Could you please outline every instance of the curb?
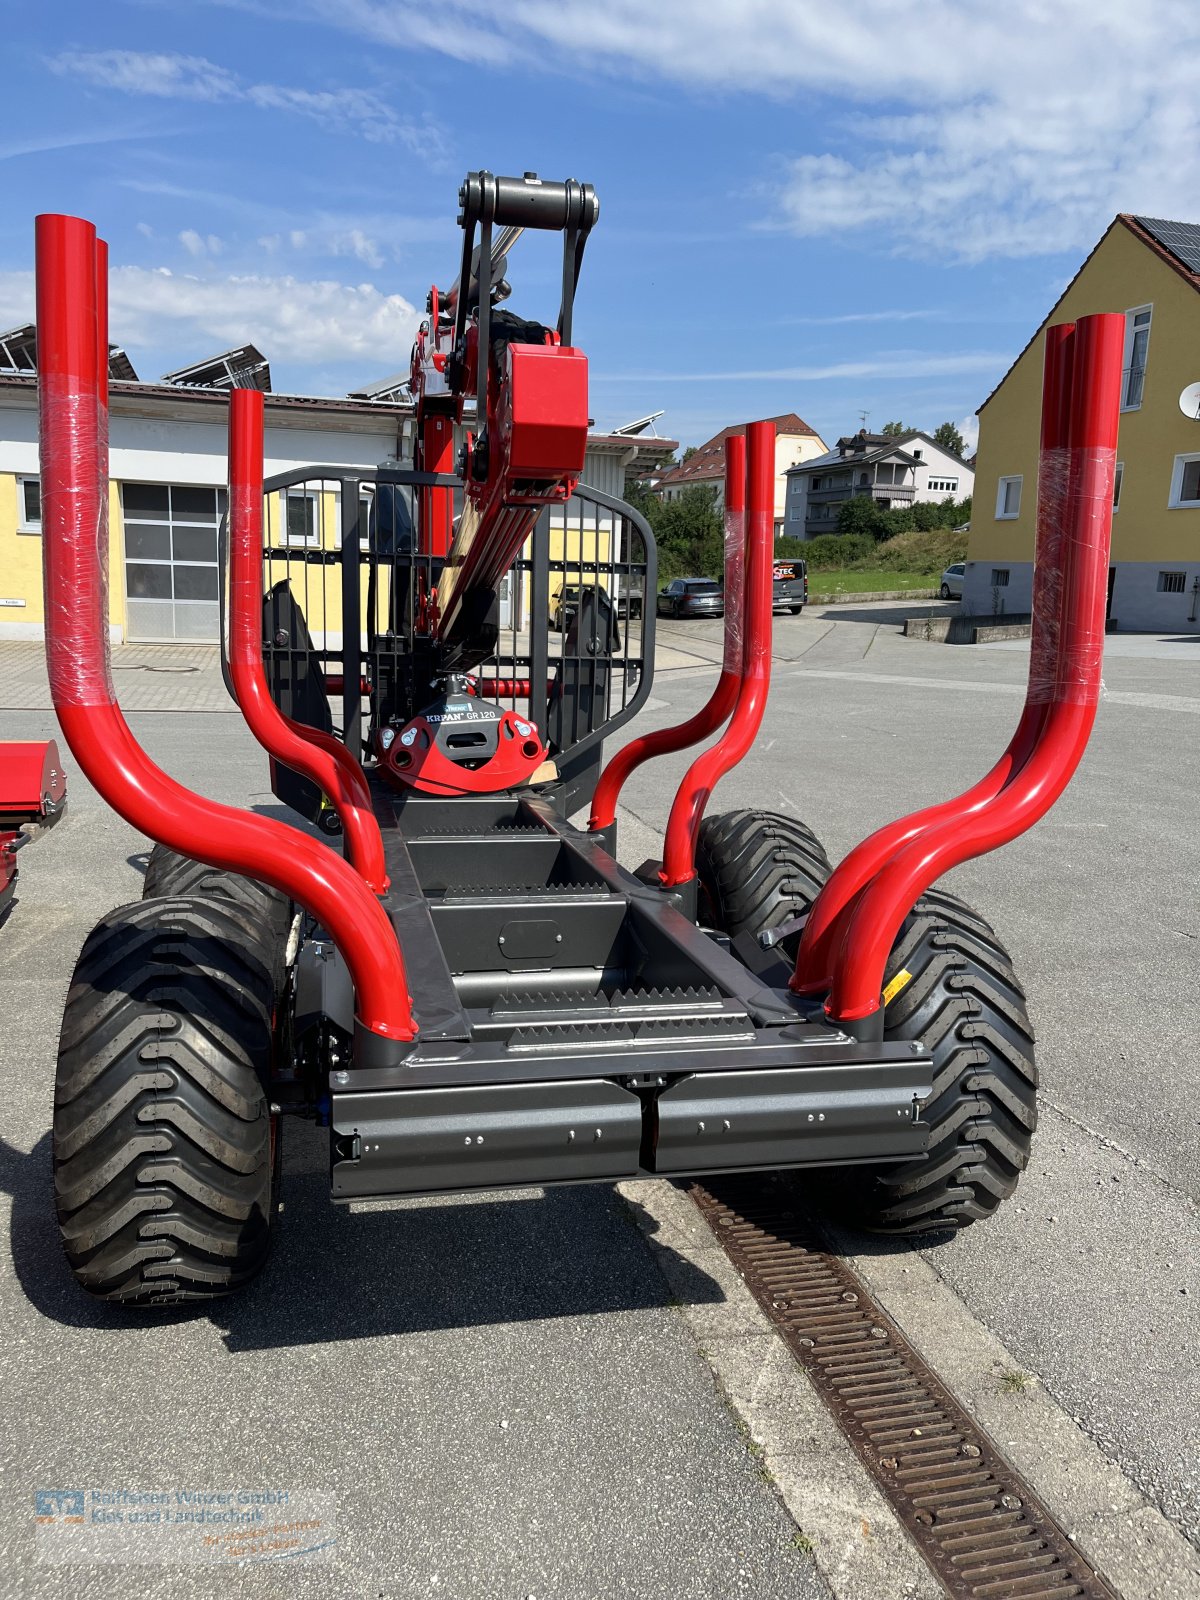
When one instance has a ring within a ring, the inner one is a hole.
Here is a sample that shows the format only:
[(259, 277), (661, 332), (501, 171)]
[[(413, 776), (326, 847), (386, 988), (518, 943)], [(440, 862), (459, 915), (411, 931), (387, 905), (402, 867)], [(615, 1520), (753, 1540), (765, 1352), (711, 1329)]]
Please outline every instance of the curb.
[(850, 604), (867, 602), (935, 599), (939, 597), (939, 590), (934, 588), (875, 591), (856, 593), (841, 590), (826, 592), (812, 592), (809, 597), (809, 604), (828, 605)]

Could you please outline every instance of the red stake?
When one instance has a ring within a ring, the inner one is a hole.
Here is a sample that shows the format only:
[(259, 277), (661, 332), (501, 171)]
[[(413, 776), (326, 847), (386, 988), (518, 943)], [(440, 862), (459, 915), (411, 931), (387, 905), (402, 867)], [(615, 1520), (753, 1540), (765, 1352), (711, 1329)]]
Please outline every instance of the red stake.
[(228, 428), (229, 444), (230, 674), (238, 704), (255, 738), (272, 756), (306, 776), (327, 795), (342, 822), (348, 859), (375, 894), (384, 894), (388, 887), (382, 839), (364, 772), (345, 746), (322, 730), (310, 729), (283, 715), (271, 697), (262, 659), (262, 552), (264, 396), (259, 390), (235, 389), (230, 394)]
[[(710, 699), (694, 716), (680, 724), (633, 739), (614, 756), (600, 776), (592, 803), (588, 829), (595, 831), (610, 826), (615, 819), (620, 793), (632, 772), (651, 758), (688, 748), (713, 734), (728, 718), (735, 703), (743, 669), (746, 443), (743, 435), (731, 435), (725, 439), (724, 588), (724, 658), (721, 672)], [(644, 604), (652, 603), (653, 597), (646, 595)]]
[(775, 427), (771, 422), (756, 422), (747, 426), (747, 461), (744, 632), (741, 675), (732, 716), (722, 736), (692, 764), (681, 783), (670, 812), (664, 842), (664, 866), (659, 878), (667, 888), (691, 882), (696, 877), (695, 858), (697, 838), (707, 804), (718, 781), (748, 753), (760, 728), (769, 689), (772, 640), (772, 598), (774, 522)]
[(172, 779), (151, 762), (130, 731), (118, 706), (109, 668), (107, 604), (108, 524), (106, 366), (104, 293), (97, 294), (98, 254), (95, 229), (82, 219), (46, 214), (37, 219), (37, 309), (47, 657), (51, 691), (60, 724), (79, 766), (104, 799), (137, 828), (176, 851), (268, 883), (297, 901), (324, 925), (346, 960), (355, 986), (358, 1023), (366, 1032), (391, 1041), (410, 1041), (416, 1035), (403, 960), (387, 914), (355, 870), (326, 846), (286, 825), (203, 799)]
[[(791, 988), (802, 994), (828, 994), (832, 979), (834, 957), (844, 937), (848, 918), (864, 888), (901, 848), (936, 825), (951, 823), (991, 801), (1026, 762), (1039, 736), (1045, 717), (1045, 705), (1028, 701), (1008, 746), (990, 773), (962, 795), (911, 814), (881, 828), (851, 850), (834, 871), (811, 908), (802, 938)], [(1033, 612), (1048, 625), (1035, 630), (1031, 676), (1045, 676), (1045, 654), (1054, 648), (1056, 630), (1048, 624), (1053, 617), (1061, 628), (1062, 585), (1057, 576), (1066, 484), (1061, 455), (1068, 446), (1074, 324), (1061, 324), (1047, 329), (1043, 403)]]
[[(825, 1009), (832, 1019), (850, 1024), (876, 1017), (882, 1010), (881, 988), (886, 962), (905, 917), (921, 894), (950, 868), (1011, 841), (1036, 823), (1062, 794), (1078, 766), (1094, 724), (1100, 689), (1124, 327), (1124, 317), (1107, 314), (1085, 317), (1075, 325), (1067, 446), (1045, 452), (1037, 557), (1044, 567), (1035, 584), (1034, 636), (1025, 713), (1013, 745), (1024, 758), (996, 793), (981, 802), (965, 795), (883, 864), (845, 915), (842, 935), (835, 953), (830, 996)], [(1066, 335), (1047, 342), (1047, 364), (1052, 376), (1044, 391), (1044, 417), (1060, 399), (1056, 366), (1065, 359)], [(1047, 417), (1044, 438), (1057, 436), (1053, 417)]]

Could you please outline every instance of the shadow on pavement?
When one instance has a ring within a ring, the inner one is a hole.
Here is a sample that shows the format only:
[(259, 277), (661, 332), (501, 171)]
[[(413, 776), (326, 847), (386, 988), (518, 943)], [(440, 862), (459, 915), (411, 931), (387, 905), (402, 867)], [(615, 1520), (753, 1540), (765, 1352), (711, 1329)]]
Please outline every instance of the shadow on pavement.
[(876, 604), (869, 607), (857, 608), (852, 605), (839, 605), (823, 611), (821, 620), (864, 622), (883, 626), (894, 625), (900, 626), (909, 618), (919, 618), (957, 614), (952, 602), (926, 602), (906, 604), (898, 602), (893, 606), (882, 607)]
[[(282, 1213), (271, 1258), (262, 1276), (239, 1294), (201, 1308), (148, 1315), (90, 1299), (73, 1281), (63, 1255), (54, 1216), (48, 1132), (27, 1156), (0, 1140), (0, 1186), (12, 1194), (11, 1252), (16, 1275), (28, 1300), (45, 1316), (69, 1327), (115, 1330), (207, 1318), (223, 1331), (228, 1350), (238, 1352), (662, 1307), (680, 1296), (679, 1280), (669, 1289), (624, 1201), (606, 1186), (573, 1186), (476, 1197), (423, 1200), (384, 1209), (351, 1212), (329, 1201), (325, 1131), (297, 1123), (287, 1129)], [(705, 1304), (723, 1301), (722, 1291), (706, 1273), (681, 1261), (688, 1303)]]

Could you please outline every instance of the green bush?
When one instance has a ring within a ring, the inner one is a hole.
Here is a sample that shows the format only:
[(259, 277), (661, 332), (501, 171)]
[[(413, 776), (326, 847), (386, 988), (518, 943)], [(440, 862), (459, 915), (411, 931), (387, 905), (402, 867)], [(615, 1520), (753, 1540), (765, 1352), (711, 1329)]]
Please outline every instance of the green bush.
[(851, 498), (841, 503), (837, 515), (837, 531), (839, 535), (852, 535), (867, 536), (877, 539), (886, 538), (889, 532), (886, 521), (887, 513), (882, 510), (869, 494), (856, 494)]
[(955, 533), (949, 527), (903, 533), (876, 547), (874, 559), (879, 567), (898, 572), (915, 573), (937, 577), (948, 565), (966, 559), (968, 535)]
[[(818, 536), (808, 541), (785, 539), (777, 540), (776, 553), (781, 556), (801, 555), (806, 559), (811, 570), (842, 570), (856, 563), (873, 561), (878, 546), (870, 535), (849, 535), (843, 536), (830, 534)], [(782, 549), (785, 543), (790, 547), (786, 550)]]

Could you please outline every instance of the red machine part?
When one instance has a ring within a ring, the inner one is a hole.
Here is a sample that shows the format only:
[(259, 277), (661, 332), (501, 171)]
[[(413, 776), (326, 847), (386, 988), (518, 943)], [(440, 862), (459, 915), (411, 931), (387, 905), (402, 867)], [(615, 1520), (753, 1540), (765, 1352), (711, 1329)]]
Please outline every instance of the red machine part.
[(952, 867), (1011, 841), (1041, 819), (1063, 792), (1079, 764), (1094, 723), (1100, 690), (1125, 318), (1103, 313), (1049, 331), (1046, 346), (1030, 674), (1024, 711), (1008, 750), (987, 778), (956, 800), (905, 819), (860, 845), (831, 877), (815, 904), (802, 938), (791, 987), (802, 992), (830, 991), (824, 1008), (833, 1020), (853, 1025), (881, 1015), (883, 971), (901, 925), (920, 894)]
[(136, 827), (171, 848), (213, 865), (259, 878), (297, 901), (324, 925), (346, 960), (355, 987), (358, 1022), (363, 1030), (386, 1040), (410, 1041), (416, 1034), (404, 965), (390, 920), (357, 872), (326, 846), (283, 824), (200, 798), (156, 767), (137, 743), (120, 713), (109, 672), (107, 618), (107, 327), (105, 286), (94, 226), (79, 218), (44, 214), (37, 219), (37, 302), (47, 657), (52, 696), (66, 740), (84, 773), (109, 804)]
[(589, 829), (594, 832), (610, 826), (615, 820), (621, 790), (632, 773), (649, 759), (691, 747), (708, 737), (726, 722), (735, 705), (742, 676), (745, 635), (744, 614), (746, 443), (744, 435), (730, 435), (725, 439), (724, 588), (725, 628), (723, 666), (710, 700), (691, 718), (678, 725), (635, 738), (614, 755), (600, 776), (592, 802)]
[(15, 831), (25, 825), (48, 821), (60, 813), (66, 802), (66, 776), (56, 743), (52, 740), (35, 742), (0, 742), (0, 828)]
[[(690, 882), (696, 877), (695, 856), (697, 839), (707, 804), (718, 781), (749, 753), (761, 725), (769, 690), (772, 641), (772, 590), (774, 523), (775, 428), (771, 422), (750, 423), (746, 431), (746, 535), (744, 621), (741, 673), (734, 708), (726, 729), (714, 745), (697, 758), (683, 778), (672, 805), (665, 836), (661, 882), (670, 889)], [(727, 622), (726, 643), (728, 651), (730, 630)]]
[(546, 758), (547, 748), (534, 724), (517, 712), (496, 707), (498, 750), (485, 762), (475, 769), (456, 762), (437, 744), (438, 727), (425, 715), (412, 719), (402, 730), (384, 729), (375, 742), (382, 775), (398, 787), (439, 795), (493, 794), (525, 784)]
[(263, 393), (256, 390), (236, 389), (231, 392), (228, 427), (229, 440), (230, 674), (237, 702), (254, 736), (272, 757), (307, 776), (327, 795), (343, 826), (348, 859), (374, 893), (382, 895), (388, 888), (382, 837), (372, 807), (369, 785), (359, 764), (335, 737), (286, 718), (272, 699), (262, 663)]
[(588, 361), (582, 351), (564, 346), (512, 344), (505, 347), (503, 371), (497, 384), (494, 368), (488, 374), (488, 468), (485, 482), (466, 481), (469, 506), (449, 553), (439, 588), (439, 637), (452, 634), (465, 595), (472, 590), (493, 592), (516, 559), (541, 508), (566, 501), (574, 491), (584, 462), (588, 423)]

